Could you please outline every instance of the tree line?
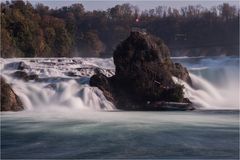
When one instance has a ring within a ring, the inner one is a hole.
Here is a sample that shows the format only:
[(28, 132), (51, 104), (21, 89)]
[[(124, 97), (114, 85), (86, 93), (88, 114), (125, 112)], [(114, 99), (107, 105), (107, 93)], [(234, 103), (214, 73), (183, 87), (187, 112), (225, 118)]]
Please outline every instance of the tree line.
[(112, 56), (112, 53), (118, 43), (126, 38), (133, 27), (145, 28), (150, 33), (159, 37), (164, 40), (167, 45), (171, 48), (184, 47), (188, 48), (206, 46), (226, 46), (226, 50), (230, 46), (238, 46), (239, 42), (239, 8), (230, 5), (226, 3), (210, 8), (205, 8), (200, 5), (183, 7), (179, 9), (163, 6), (159, 6), (154, 9), (145, 10), (140, 12), (139, 8), (128, 3), (115, 6), (106, 10), (100, 10), (86, 11), (83, 5), (78, 3), (60, 8), (52, 9), (40, 3), (34, 6), (28, 1), (6, 1), (1, 3), (1, 57), (71, 57), (76, 56), (99, 57), (107, 57)]

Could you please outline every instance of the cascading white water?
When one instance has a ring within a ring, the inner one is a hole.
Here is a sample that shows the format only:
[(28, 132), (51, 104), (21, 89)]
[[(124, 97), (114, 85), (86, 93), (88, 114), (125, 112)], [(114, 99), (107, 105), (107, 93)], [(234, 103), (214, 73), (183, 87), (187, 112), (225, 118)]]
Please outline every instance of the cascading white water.
[[(86, 59), (78, 58), (70, 59), (66, 58), (58, 59), (0, 59), (1, 75), (12, 85), (14, 90), (25, 104), (26, 110), (22, 112), (1, 112), (1, 155), (3, 159), (12, 159), (16, 158), (23, 159), (76, 159), (80, 158), (93, 159), (97, 158), (108, 159), (114, 158), (131, 159), (157, 158), (174, 159), (179, 158), (184, 159), (231, 158), (236, 160), (239, 156), (238, 139), (239, 141), (239, 111), (217, 111), (177, 112), (97, 112), (93, 110), (110, 110), (114, 108), (105, 98), (99, 89), (88, 86), (89, 77), (93, 74), (93, 68), (96, 66), (100, 67), (105, 74), (111, 76), (114, 72), (114, 67), (112, 59)], [(227, 95), (236, 93), (237, 87), (232, 82), (233, 78), (226, 79), (229, 75), (223, 74), (223, 72), (216, 71), (205, 65), (195, 66), (197, 62), (186, 65), (190, 70), (192, 79), (194, 84), (194, 89), (186, 84), (186, 94), (195, 104), (203, 106), (203, 109), (221, 108), (222, 104), (221, 99), (226, 101), (226, 110), (231, 105)], [(20, 61), (22, 61), (27, 65), (24, 70), (29, 74), (35, 73), (39, 76), (39, 80), (33, 80), (26, 82), (15, 78), (10, 74), (17, 70)], [(231, 83), (235, 88), (235, 90), (230, 90)], [(229, 94), (222, 95), (221, 89)], [(215, 81), (213, 78), (220, 75)], [(232, 77), (236, 77), (236, 71)], [(223, 85), (224, 80), (226, 85)]]
[(233, 97), (232, 97), (223, 93), (228, 91), (221, 91), (210, 83), (204, 79), (193, 74), (190, 74), (191, 80), (192, 78), (192, 83), (193, 87), (192, 87), (185, 82), (173, 77), (174, 81), (180, 84), (184, 85), (185, 89), (184, 88), (185, 97), (189, 98), (193, 103), (200, 107), (207, 109), (237, 109), (239, 105), (239, 100), (238, 102), (237, 94)]
[[(94, 68), (101, 68), (103, 73), (108, 76), (114, 75), (114, 66), (112, 58), (107, 59), (91, 58), (61, 58), (57, 59), (45, 58), (36, 58), (22, 59), (18, 59), (1, 59), (1, 74), (6, 78), (7, 82), (12, 84), (14, 90), (23, 102), (26, 110), (42, 110), (46, 111), (55, 110), (86, 110), (90, 109), (99, 110), (113, 110), (114, 106), (107, 100), (99, 89), (88, 85), (89, 77), (94, 74)], [(191, 73), (190, 75), (193, 83), (193, 87), (181, 81), (174, 78), (175, 81), (184, 85), (185, 87), (185, 96), (189, 98), (196, 105), (203, 109), (238, 109), (239, 105), (239, 58), (234, 58), (224, 57), (219, 59), (207, 58), (173, 58), (173, 60), (185, 64)], [(32, 81), (26, 82), (12, 78), (12, 73), (16, 71), (20, 61), (28, 66), (23, 70), (29, 74), (36, 74), (40, 76), (41, 81)]]
[(24, 104), (27, 110), (43, 110), (41, 111), (48, 110), (70, 110), (68, 109), (75, 110), (93, 109), (96, 110), (110, 110), (114, 109), (113, 105), (105, 98), (100, 90), (94, 87), (90, 87), (89, 85), (85, 84), (80, 84), (75, 80), (69, 80), (69, 81), (52, 84), (43, 84), (34, 82), (32, 83), (27, 83), (19, 82), (14, 85), (13, 84), (13, 88), (16, 93), (20, 97)]
[[(89, 76), (93, 74), (95, 65), (93, 63), (91, 64), (92, 59), (84, 59), (86, 60), (79, 59), (73, 64), (73, 60), (65, 59), (58, 60), (54, 59), (4, 59), (2, 63), (2, 69), (1, 73), (8, 83), (12, 84), (13, 89), (22, 101), (26, 110), (50, 111), (51, 110), (57, 111), (74, 110), (113, 110), (114, 108), (113, 104), (106, 100), (101, 90), (95, 87), (88, 86)], [(11, 74), (17, 70), (20, 61), (29, 66), (25, 68), (24, 71), (30, 74), (34, 73), (39, 75), (42, 81), (32, 81), (26, 82), (13, 78)], [(68, 72), (71, 72), (74, 71), (79, 75), (84, 75), (81, 78), (77, 77), (71, 77), (67, 76)], [(105, 60), (99, 60), (101, 62), (96, 61), (98, 64)], [(105, 69), (106, 74), (110, 74)], [(82, 70), (82, 68), (86, 68), (87, 67), (89, 68)]]
[(193, 85), (192, 87), (180, 80), (174, 79), (175, 81), (184, 85), (185, 87), (185, 96), (189, 98), (192, 102), (196, 104), (196, 105), (205, 109), (239, 109), (239, 57), (218, 57), (208, 58), (201, 57), (197, 58), (186, 58), (174, 60), (184, 64), (189, 70)]

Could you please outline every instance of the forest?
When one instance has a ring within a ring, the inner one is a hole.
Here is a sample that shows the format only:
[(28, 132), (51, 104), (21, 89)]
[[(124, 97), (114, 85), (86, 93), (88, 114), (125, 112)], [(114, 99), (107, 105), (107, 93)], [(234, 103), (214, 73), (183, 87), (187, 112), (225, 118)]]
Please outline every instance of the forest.
[(137, 7), (127, 3), (115, 6), (106, 10), (99, 10), (87, 11), (82, 4), (79, 3), (64, 7), (53, 9), (40, 3), (34, 6), (29, 1), (6, 1), (1, 3), (1, 57), (96, 57), (111, 57), (116, 45), (125, 39), (129, 34), (133, 27), (144, 28), (149, 33), (161, 38), (169, 47), (173, 56), (196, 56), (203, 55), (212, 56), (221, 54), (230, 55), (238, 55), (239, 47), (239, 16), (240, 12), (238, 6), (232, 6), (226, 3), (209, 8), (205, 8), (200, 5), (183, 7), (180, 9), (164, 6), (156, 6), (156, 8), (142, 11)]

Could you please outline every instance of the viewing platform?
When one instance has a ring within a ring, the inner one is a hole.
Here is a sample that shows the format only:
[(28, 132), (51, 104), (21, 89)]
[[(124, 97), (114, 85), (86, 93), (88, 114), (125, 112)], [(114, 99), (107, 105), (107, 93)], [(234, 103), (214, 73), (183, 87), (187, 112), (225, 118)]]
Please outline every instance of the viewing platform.
[(131, 32), (138, 32), (145, 35), (147, 34), (147, 30), (145, 28), (133, 27), (131, 28)]

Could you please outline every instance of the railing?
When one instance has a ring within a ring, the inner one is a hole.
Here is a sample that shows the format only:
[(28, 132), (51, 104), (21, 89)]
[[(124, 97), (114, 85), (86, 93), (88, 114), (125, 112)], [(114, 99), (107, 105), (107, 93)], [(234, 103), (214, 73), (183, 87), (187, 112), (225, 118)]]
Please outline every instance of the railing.
[(146, 29), (144, 28), (132, 27), (131, 30), (133, 32), (139, 32), (145, 34), (146, 34)]

